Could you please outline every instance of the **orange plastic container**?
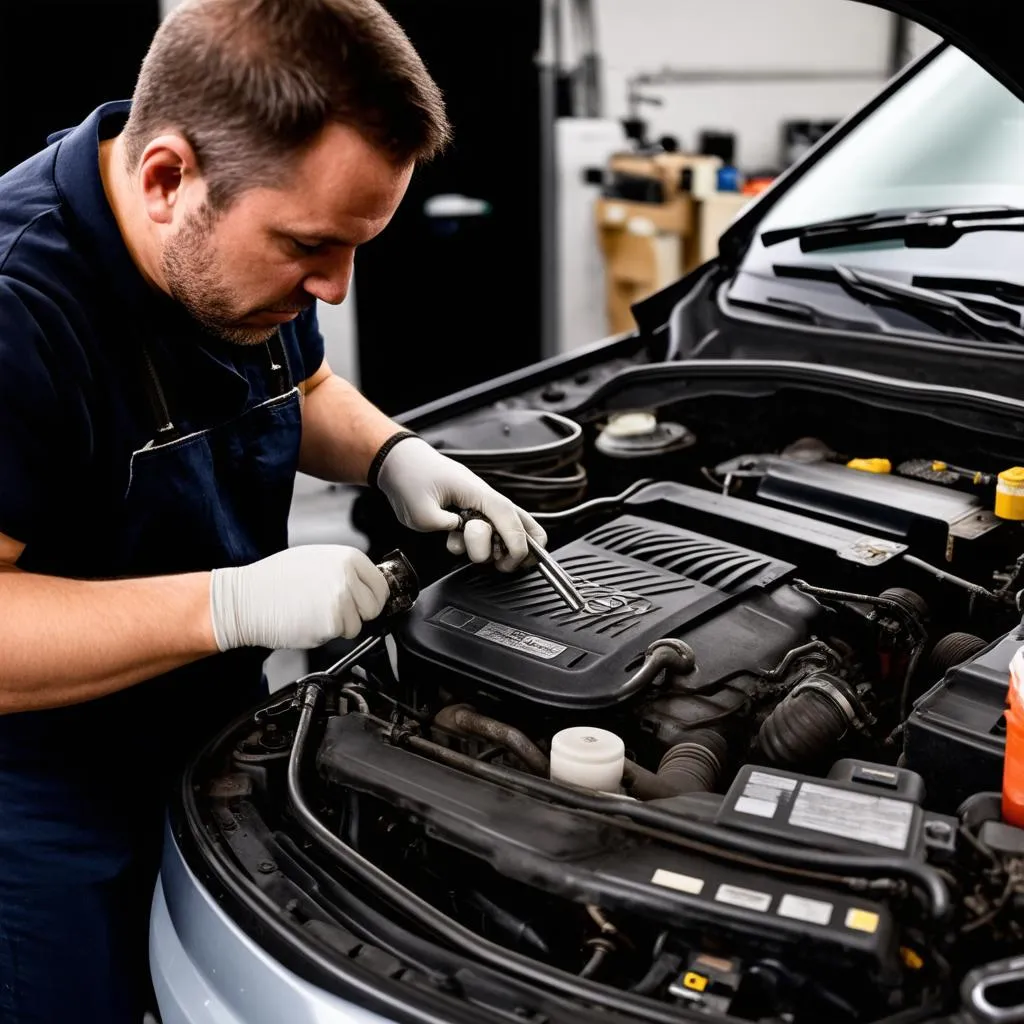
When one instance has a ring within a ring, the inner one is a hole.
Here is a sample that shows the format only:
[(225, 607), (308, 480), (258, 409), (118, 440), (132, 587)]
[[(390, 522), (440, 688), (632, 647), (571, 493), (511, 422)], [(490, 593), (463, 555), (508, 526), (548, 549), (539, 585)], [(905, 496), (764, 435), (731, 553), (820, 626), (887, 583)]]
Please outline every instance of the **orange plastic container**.
[(1017, 827), (1024, 827), (1024, 648), (1020, 648), (1012, 660), (1010, 666), (1010, 680), (1006, 718), (1007, 733), (1004, 766), (1002, 806), (1003, 817), (1006, 822)]

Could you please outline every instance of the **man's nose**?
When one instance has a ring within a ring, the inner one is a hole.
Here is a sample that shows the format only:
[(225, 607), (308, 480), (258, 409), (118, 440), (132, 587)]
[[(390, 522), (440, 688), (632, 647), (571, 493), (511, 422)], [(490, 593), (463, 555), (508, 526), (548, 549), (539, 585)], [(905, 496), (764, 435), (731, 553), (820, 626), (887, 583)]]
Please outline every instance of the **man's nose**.
[(343, 257), (309, 275), (304, 279), (303, 286), (304, 290), (315, 298), (332, 305), (341, 303), (345, 298), (349, 289), (353, 262), (351, 254), (347, 254)]

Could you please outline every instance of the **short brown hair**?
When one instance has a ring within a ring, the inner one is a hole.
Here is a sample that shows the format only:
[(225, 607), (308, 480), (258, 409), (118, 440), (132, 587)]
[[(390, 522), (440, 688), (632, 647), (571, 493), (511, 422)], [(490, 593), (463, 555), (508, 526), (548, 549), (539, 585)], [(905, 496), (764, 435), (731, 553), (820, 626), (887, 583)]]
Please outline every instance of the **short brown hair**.
[(160, 25), (141, 68), (124, 137), (128, 166), (135, 169), (148, 142), (164, 130), (179, 131), (192, 145), (209, 190), (209, 200), (214, 209), (222, 209), (247, 188), (281, 181), (289, 161), (331, 121), (350, 126), (401, 163), (429, 160), (444, 148), (451, 134), (441, 93), (405, 33), (376, 0), (187, 0)]

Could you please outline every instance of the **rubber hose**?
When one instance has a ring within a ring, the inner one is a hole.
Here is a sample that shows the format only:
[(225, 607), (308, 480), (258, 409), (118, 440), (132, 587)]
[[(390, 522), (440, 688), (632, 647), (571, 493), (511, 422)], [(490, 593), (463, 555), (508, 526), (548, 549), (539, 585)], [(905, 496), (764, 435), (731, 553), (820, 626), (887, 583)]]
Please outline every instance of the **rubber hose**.
[(662, 638), (651, 643), (645, 654), (644, 661), (631, 678), (618, 687), (614, 697), (616, 703), (626, 700), (645, 690), (663, 672), (672, 672), (678, 675), (687, 674), (693, 671), (696, 664), (696, 656), (687, 643), (674, 638)]
[(720, 733), (710, 730), (697, 730), (689, 739), (674, 746), (664, 755), (658, 769), (658, 777), (668, 782), (680, 792), (708, 792), (713, 791), (723, 771), (728, 753), (726, 741)]
[(641, 800), (664, 799), (696, 792), (709, 792), (713, 790), (723, 770), (727, 753), (726, 742), (720, 734), (710, 730), (694, 730), (691, 738), (672, 747), (663, 757), (656, 774), (629, 760), (625, 761), (624, 776), (632, 795)]
[(950, 669), (982, 651), (988, 644), (984, 639), (965, 632), (952, 632), (937, 641), (928, 657), (929, 669), (929, 678), (939, 679)]
[(685, 792), (678, 789), (674, 784), (672, 780), (666, 779), (630, 760), (626, 759), (624, 766), (623, 777), (627, 784), (630, 794), (640, 800), (645, 801), (670, 798), (681, 795)]
[(770, 763), (780, 766), (796, 766), (816, 762), (840, 740), (848, 728), (848, 721), (837, 705), (823, 692), (808, 689), (780, 703), (763, 723), (759, 732), (758, 745)]

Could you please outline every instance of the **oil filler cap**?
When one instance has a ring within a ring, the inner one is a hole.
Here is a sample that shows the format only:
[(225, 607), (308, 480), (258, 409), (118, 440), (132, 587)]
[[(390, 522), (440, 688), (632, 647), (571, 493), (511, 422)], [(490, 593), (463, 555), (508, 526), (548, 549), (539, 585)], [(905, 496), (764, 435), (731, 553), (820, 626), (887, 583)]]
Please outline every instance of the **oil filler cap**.
[(1024, 467), (1017, 466), (1006, 470), (998, 474), (996, 489), (995, 506), (994, 510), (996, 516), (1003, 519), (1020, 521), (1024, 519)]

